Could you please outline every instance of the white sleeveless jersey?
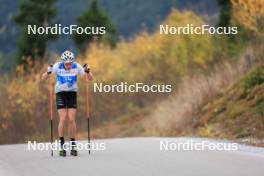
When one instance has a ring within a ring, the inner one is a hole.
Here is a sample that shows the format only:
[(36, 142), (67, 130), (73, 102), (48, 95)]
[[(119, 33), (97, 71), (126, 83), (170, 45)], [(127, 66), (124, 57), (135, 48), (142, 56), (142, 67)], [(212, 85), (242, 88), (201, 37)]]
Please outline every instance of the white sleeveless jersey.
[(69, 91), (73, 91), (77, 92), (78, 91), (77, 80), (77, 76), (78, 74), (85, 75), (85, 73), (84, 69), (79, 63), (75, 62), (74, 61), (70, 70), (65, 70), (63, 62), (59, 62), (54, 65), (52, 70), (52, 74), (56, 74), (57, 80), (55, 87), (55, 93)]

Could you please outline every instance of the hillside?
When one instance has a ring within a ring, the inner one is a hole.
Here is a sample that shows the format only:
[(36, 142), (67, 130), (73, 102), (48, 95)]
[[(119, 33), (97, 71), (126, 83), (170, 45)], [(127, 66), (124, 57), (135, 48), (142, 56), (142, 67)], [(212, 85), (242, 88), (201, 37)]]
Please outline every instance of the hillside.
[[(93, 131), (94, 138), (107, 137), (142, 136), (153, 136), (157, 135), (162, 136), (192, 136), (234, 140), (240, 142), (261, 146), (264, 145), (262, 140), (264, 136), (264, 69), (260, 67), (257, 67), (232, 86), (225, 91), (214, 97), (208, 102), (195, 110), (192, 114), (191, 121), (187, 114), (183, 114), (182, 121), (180, 123), (185, 125), (180, 127), (170, 124), (166, 124), (166, 128), (157, 128), (157, 121), (151, 120), (153, 113), (153, 106), (145, 109), (132, 115), (119, 118), (111, 122), (106, 123)], [(168, 123), (172, 123), (167, 119), (166, 114), (159, 114), (160, 120)], [(177, 114), (177, 110), (174, 109), (170, 110)], [(86, 134), (80, 134), (80, 137), (84, 137)], [(146, 125), (145, 121), (148, 121), (148, 125)], [(161, 103), (161, 107), (165, 104)]]
[(254, 70), (238, 83), (231, 88), (226, 93), (204, 106), (198, 114), (199, 120), (194, 125), (195, 132), (200, 135), (206, 137), (220, 138), (237, 139), (263, 139), (264, 135), (264, 72), (263, 68), (258, 67)]

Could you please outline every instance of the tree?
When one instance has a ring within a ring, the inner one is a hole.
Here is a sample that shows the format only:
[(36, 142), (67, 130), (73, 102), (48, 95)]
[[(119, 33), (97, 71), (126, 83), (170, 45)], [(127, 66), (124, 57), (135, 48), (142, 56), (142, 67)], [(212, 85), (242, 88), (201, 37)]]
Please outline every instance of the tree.
[(248, 36), (248, 34), (247, 30), (242, 27), (235, 19), (234, 21), (233, 9), (234, 11), (232, 4), (232, 0), (217, 0), (219, 7), (220, 5), (220, 10), (218, 26), (225, 27), (235, 26), (238, 27), (239, 31), (237, 35), (227, 35), (227, 39), (229, 40), (228, 46), (230, 49), (230, 54), (233, 55), (236, 53), (237, 53), (235, 48), (239, 49), (239, 43), (240, 43), (247, 40)]
[(57, 35), (51, 34), (28, 34), (27, 27), (28, 29), (28, 25), (35, 25), (38, 27), (44, 27), (51, 26), (54, 18), (57, 13), (57, 9), (53, 6), (57, 0), (22, 0), (20, 4), (20, 10), (18, 14), (15, 18), (15, 22), (19, 24), (22, 28), (22, 32), (21, 36), (18, 41), (17, 64), (27, 64), (27, 61), (33, 62), (37, 59), (42, 59), (45, 53), (48, 41), (56, 39)]
[(76, 45), (81, 52), (84, 52), (91, 42), (96, 39), (98, 41), (100, 41), (112, 45), (110, 46), (115, 46), (116, 40), (116, 29), (112, 23), (109, 17), (100, 9), (99, 8), (96, 0), (92, 0), (90, 7), (90, 8), (77, 18), (77, 25), (84, 28), (89, 27), (105, 27), (106, 29), (106, 34), (102, 35), (103, 34), (88, 34), (82, 33), (84, 34), (79, 34), (75, 33), (74, 36), (74, 41)]
[(219, 21), (218, 26), (221, 26), (226, 27), (230, 26), (230, 24), (232, 16), (232, 5), (230, 0), (217, 0), (219, 7), (220, 5), (220, 10)]
[(233, 10), (234, 8), (234, 14), (235, 18), (247, 28), (253, 31), (262, 35), (263, 37), (264, 33), (264, 0), (232, 0)]

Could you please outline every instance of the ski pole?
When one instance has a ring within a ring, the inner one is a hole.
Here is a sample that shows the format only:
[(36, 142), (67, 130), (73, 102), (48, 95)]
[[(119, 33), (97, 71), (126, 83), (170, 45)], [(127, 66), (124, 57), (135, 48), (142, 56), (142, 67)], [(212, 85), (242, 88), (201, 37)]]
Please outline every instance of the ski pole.
[(86, 109), (87, 125), (88, 140), (89, 148), (89, 156), (91, 152), (90, 149), (90, 114), (91, 116), (90, 109), (90, 102), (89, 91), (88, 78), (88, 74), (86, 74)]
[(88, 135), (89, 151), (89, 156), (91, 152), (90, 151), (90, 118), (88, 118), (87, 121)]
[[(50, 89), (49, 93), (50, 97), (50, 131), (51, 129), (50, 134), (51, 135), (50, 138), (51, 136), (50, 140), (52, 145), (53, 141), (53, 120), (52, 122), (53, 118), (53, 103), (52, 99), (53, 93), (53, 81), (51, 76), (49, 76), (50, 82), (49, 91)], [(53, 151), (51, 148), (51, 156), (53, 156)]]

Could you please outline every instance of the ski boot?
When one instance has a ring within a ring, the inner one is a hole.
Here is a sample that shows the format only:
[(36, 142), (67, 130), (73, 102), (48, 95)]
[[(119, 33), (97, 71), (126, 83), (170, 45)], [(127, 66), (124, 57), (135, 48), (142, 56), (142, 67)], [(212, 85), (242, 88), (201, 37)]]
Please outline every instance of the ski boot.
[(70, 153), (72, 156), (77, 156), (78, 154), (77, 150), (73, 149), (72, 149)]
[(76, 149), (76, 142), (74, 138), (71, 138), (71, 150), (70, 154), (73, 156), (77, 156), (78, 154), (77, 150)]
[(66, 149), (65, 151), (63, 147), (64, 145), (64, 137), (60, 137), (59, 140), (60, 140), (60, 144), (61, 148), (59, 152), (59, 156), (65, 157), (66, 155)]
[(66, 151), (64, 150), (60, 150), (59, 152), (59, 156), (66, 157)]

